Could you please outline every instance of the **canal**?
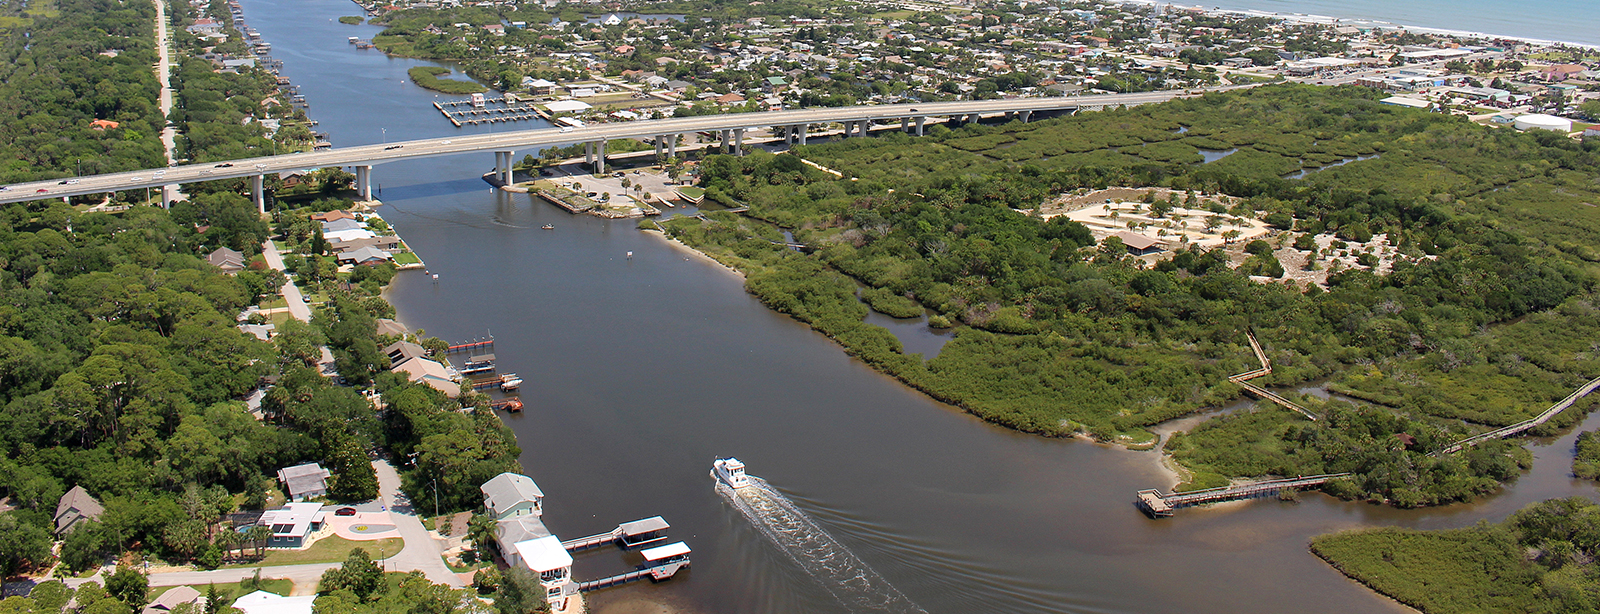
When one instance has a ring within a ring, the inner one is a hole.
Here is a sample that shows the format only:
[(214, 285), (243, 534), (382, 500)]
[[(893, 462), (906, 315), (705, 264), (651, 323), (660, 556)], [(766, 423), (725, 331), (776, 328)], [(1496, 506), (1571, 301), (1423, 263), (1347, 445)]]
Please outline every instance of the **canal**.
[[(494, 161), (489, 153), (381, 165), (374, 170), (387, 217), (439, 278), (412, 271), (399, 277), (390, 294), (403, 322), (450, 341), (494, 334), (501, 370), (521, 374), (526, 411), (508, 418), (523, 450), (522, 465), (546, 492), (546, 523), (567, 539), (603, 531), (625, 521), (661, 514), (673, 525), (670, 535), (694, 547), (694, 568), (687, 576), (591, 594), (590, 609), (598, 614), (867, 611), (813, 578), (832, 577), (806, 554), (781, 551), (715, 489), (707, 474), (714, 457), (737, 456), (909, 602), (929, 612), (1384, 612), (1404, 609), (1348, 581), (1308, 553), (1305, 544), (1318, 533), (1364, 526), (1454, 527), (1502, 517), (1533, 500), (1594, 492), (1593, 486), (1567, 477), (1572, 435), (1535, 445), (1536, 467), (1516, 484), (1480, 504), (1405, 512), (1308, 494), (1297, 504), (1261, 501), (1182, 511), (1176, 518), (1154, 522), (1134, 511), (1134, 490), (1173, 484), (1153, 453), (1131, 452), (1082, 441), (1045, 439), (998, 429), (915, 392), (849, 358), (834, 343), (748, 297), (737, 274), (635, 228), (636, 222), (572, 216), (523, 195), (492, 192), (479, 178)], [(337, 24), (337, 16), (360, 13), (354, 4), (303, 0), (242, 0), (247, 23), (261, 31), (336, 146), (532, 127), (531, 123), (455, 129), (430, 105), (437, 95), (407, 83), (405, 69), (419, 64), (347, 45), (348, 36), (372, 37), (378, 28)], [(611, 550), (579, 555), (575, 575), (586, 580), (626, 569), (629, 562)]]

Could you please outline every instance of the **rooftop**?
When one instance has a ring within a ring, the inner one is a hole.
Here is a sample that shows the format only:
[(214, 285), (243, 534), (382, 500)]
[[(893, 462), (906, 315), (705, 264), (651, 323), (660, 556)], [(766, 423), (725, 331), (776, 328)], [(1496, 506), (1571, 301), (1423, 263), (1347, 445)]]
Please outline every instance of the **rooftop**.
[(546, 536), (515, 543), (513, 547), (522, 558), (523, 564), (533, 571), (541, 573), (572, 566), (573, 559), (555, 536)]

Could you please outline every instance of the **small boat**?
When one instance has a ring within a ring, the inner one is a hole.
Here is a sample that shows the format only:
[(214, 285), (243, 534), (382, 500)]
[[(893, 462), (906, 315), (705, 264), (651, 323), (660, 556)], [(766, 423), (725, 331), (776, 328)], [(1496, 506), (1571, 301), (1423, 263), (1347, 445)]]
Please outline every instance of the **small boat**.
[(500, 388), (504, 391), (512, 391), (519, 388), (522, 380), (516, 373), (507, 373), (500, 376)]
[(716, 459), (713, 463), (711, 476), (719, 482), (735, 489), (746, 487), (749, 483), (745, 473), (745, 465), (737, 459), (731, 457), (724, 459)]
[(545, 230), (550, 230), (554, 229), (554, 226), (550, 224), (546, 224), (541, 227), (541, 228)]
[(523, 408), (523, 403), (517, 399), (510, 399), (504, 406), (505, 410), (510, 413), (520, 413)]

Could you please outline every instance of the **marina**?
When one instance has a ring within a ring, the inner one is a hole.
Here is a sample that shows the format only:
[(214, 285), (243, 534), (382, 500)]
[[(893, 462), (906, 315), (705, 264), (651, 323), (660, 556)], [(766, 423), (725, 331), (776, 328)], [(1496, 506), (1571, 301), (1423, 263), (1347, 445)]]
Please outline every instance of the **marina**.
[(519, 99), (510, 94), (500, 98), (487, 98), (480, 94), (474, 94), (471, 99), (454, 101), (436, 101), (431, 104), (456, 127), (471, 125), (551, 119), (549, 113), (535, 106), (532, 101)]

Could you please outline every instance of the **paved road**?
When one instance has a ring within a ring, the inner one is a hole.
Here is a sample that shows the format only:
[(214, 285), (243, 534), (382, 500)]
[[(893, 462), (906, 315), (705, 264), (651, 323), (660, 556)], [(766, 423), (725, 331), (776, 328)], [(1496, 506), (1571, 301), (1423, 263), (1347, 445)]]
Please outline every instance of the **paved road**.
[[(763, 126), (781, 126), (865, 120), (890, 121), (907, 118), (1068, 109), (1086, 106), (1147, 104), (1161, 102), (1186, 95), (1180, 90), (1141, 93), (1011, 99), (803, 109), (600, 124), (568, 129), (549, 128), (398, 142), (238, 160), (214, 164), (199, 164), (83, 177), (76, 183), (41, 181), (0, 187), (0, 204), (209, 180), (246, 177), (303, 169), (372, 164), (473, 152), (510, 151), (565, 144)], [(1228, 86), (1217, 90), (1233, 89), (1243, 86)]]
[[(288, 304), (288, 309), (292, 317), (303, 322), (309, 323), (312, 313), (301, 292), (292, 280), (286, 280), (281, 290)], [(284, 262), (274, 242), (268, 239), (263, 245), (263, 255), (269, 267), (286, 273)]]
[(465, 586), (465, 582), (445, 565), (442, 558), (442, 542), (432, 537), (411, 507), (411, 503), (400, 490), (401, 481), (395, 469), (386, 461), (379, 460), (373, 463), (379, 481), (380, 499), (389, 512), (405, 542), (405, 548), (398, 554), (387, 560), (386, 569), (404, 571), (421, 570), (430, 581), (457, 587)]

